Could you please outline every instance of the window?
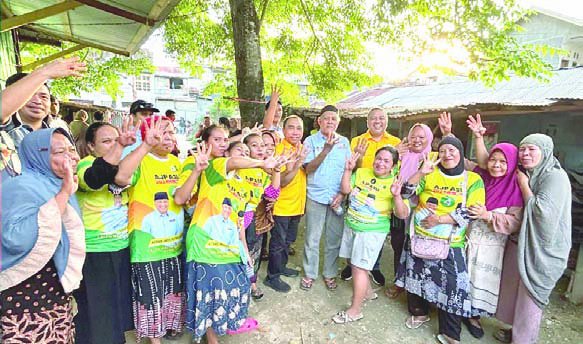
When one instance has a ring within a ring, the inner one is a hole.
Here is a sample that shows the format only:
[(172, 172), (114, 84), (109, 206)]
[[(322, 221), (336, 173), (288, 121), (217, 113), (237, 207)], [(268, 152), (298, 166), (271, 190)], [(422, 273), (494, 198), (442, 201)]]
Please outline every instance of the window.
[(565, 68), (569, 67), (569, 60), (562, 59), (560, 63), (560, 68)]
[(184, 80), (180, 78), (169, 78), (169, 83), (170, 89), (182, 89), (183, 83), (184, 85)]
[(137, 79), (136, 80), (135, 85), (137, 91), (150, 91), (151, 89), (151, 78), (149, 74), (143, 74), (135, 78)]

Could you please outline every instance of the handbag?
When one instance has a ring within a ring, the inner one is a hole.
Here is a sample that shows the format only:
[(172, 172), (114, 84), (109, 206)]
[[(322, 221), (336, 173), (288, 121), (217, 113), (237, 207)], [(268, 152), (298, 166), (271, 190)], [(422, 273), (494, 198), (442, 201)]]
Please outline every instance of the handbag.
[[(440, 259), (438, 260), (446, 259), (449, 253), (450, 246), (455, 230), (458, 226), (456, 225), (452, 226), (448, 240), (437, 238), (431, 238), (426, 236), (415, 234), (415, 228), (414, 221), (411, 219), (410, 225), (411, 251), (414, 256), (423, 259)], [(465, 207), (468, 175), (467, 171), (464, 171), (464, 181), (462, 185), (463, 198), (462, 199), (462, 207)]]

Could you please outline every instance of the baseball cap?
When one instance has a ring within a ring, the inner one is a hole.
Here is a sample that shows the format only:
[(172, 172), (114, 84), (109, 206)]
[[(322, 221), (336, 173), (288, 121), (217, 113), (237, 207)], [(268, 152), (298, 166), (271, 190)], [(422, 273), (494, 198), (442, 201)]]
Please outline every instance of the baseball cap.
[(156, 108), (154, 108), (154, 105), (143, 100), (138, 100), (134, 102), (133, 102), (130, 107), (130, 114), (134, 114), (140, 111), (144, 111), (161, 112)]

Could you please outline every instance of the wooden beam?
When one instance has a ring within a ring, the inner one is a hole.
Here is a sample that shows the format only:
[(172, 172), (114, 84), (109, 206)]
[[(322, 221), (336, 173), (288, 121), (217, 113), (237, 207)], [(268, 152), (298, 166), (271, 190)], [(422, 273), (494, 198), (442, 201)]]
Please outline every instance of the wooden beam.
[(48, 36), (55, 37), (55, 38), (79, 44), (85, 45), (88, 47), (92, 47), (100, 50), (112, 52), (112, 53), (125, 56), (130, 56), (130, 53), (126, 51), (113, 48), (100, 44), (80, 39), (65, 35), (55, 33), (42, 29), (37, 26), (33, 27), (27, 27), (27, 29), (33, 31), (41, 33)]
[(147, 17), (143, 16), (137, 14), (105, 3), (95, 0), (75, 0), (78, 2), (97, 9), (113, 14), (117, 16), (137, 22), (151, 27), (155, 25), (156, 21)]
[(40, 66), (59, 58), (80, 50), (85, 48), (88, 46), (80, 44), (57, 53), (51, 55), (24, 66), (23, 65), (23, 70), (33, 70)]
[(59, 40), (55, 39), (45, 38), (27, 35), (21, 32), (19, 34), (19, 41), (22, 42), (29, 42), (47, 45), (54, 46), (60, 48), (62, 47), (62, 42)]
[(68, 0), (63, 2), (50, 6), (20, 15), (14, 16), (1, 21), (0, 25), (1, 29), (1, 33), (39, 20), (59, 14), (83, 5), (77, 1)]
[(5, 3), (4, 0), (1, 0), (0, 3), (0, 9), (3, 20), (5, 19), (3, 18), (8, 18), (13, 16), (13, 14), (9, 8)]

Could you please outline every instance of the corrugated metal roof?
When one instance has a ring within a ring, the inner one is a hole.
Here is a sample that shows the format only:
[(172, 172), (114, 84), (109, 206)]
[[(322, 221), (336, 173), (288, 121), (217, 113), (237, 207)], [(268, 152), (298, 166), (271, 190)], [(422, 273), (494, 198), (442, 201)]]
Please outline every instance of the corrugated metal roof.
[(357, 113), (376, 107), (381, 107), (391, 114), (417, 113), (439, 109), (447, 109), (462, 106), (482, 104), (498, 104), (522, 106), (542, 106), (551, 104), (560, 99), (583, 99), (583, 67), (555, 70), (547, 83), (532, 78), (512, 77), (507, 81), (503, 81), (497, 84), (492, 88), (488, 88), (478, 81), (471, 81), (464, 77), (450, 77), (434, 84), (418, 86), (392, 87), (374, 90), (376, 95), (369, 97), (371, 90), (359, 93), (366, 96), (352, 95), (348, 98), (340, 102), (345, 112)]
[[(90, 42), (100, 47), (105, 47), (122, 54), (127, 55), (135, 53), (158, 25), (164, 20), (180, 0), (126, 0), (122, 1), (106, 0), (100, 0), (99, 2), (139, 16), (156, 23), (152, 26), (137, 22), (88, 5), (78, 4), (78, 7), (32, 22), (22, 27), (42, 34), (52, 36), (62, 40)], [(3, 10), (7, 9), (9, 13), (1, 13), (9, 17), (22, 15), (58, 4), (63, 2), (58, 0), (36, 0), (34, 1), (3, 1)]]

